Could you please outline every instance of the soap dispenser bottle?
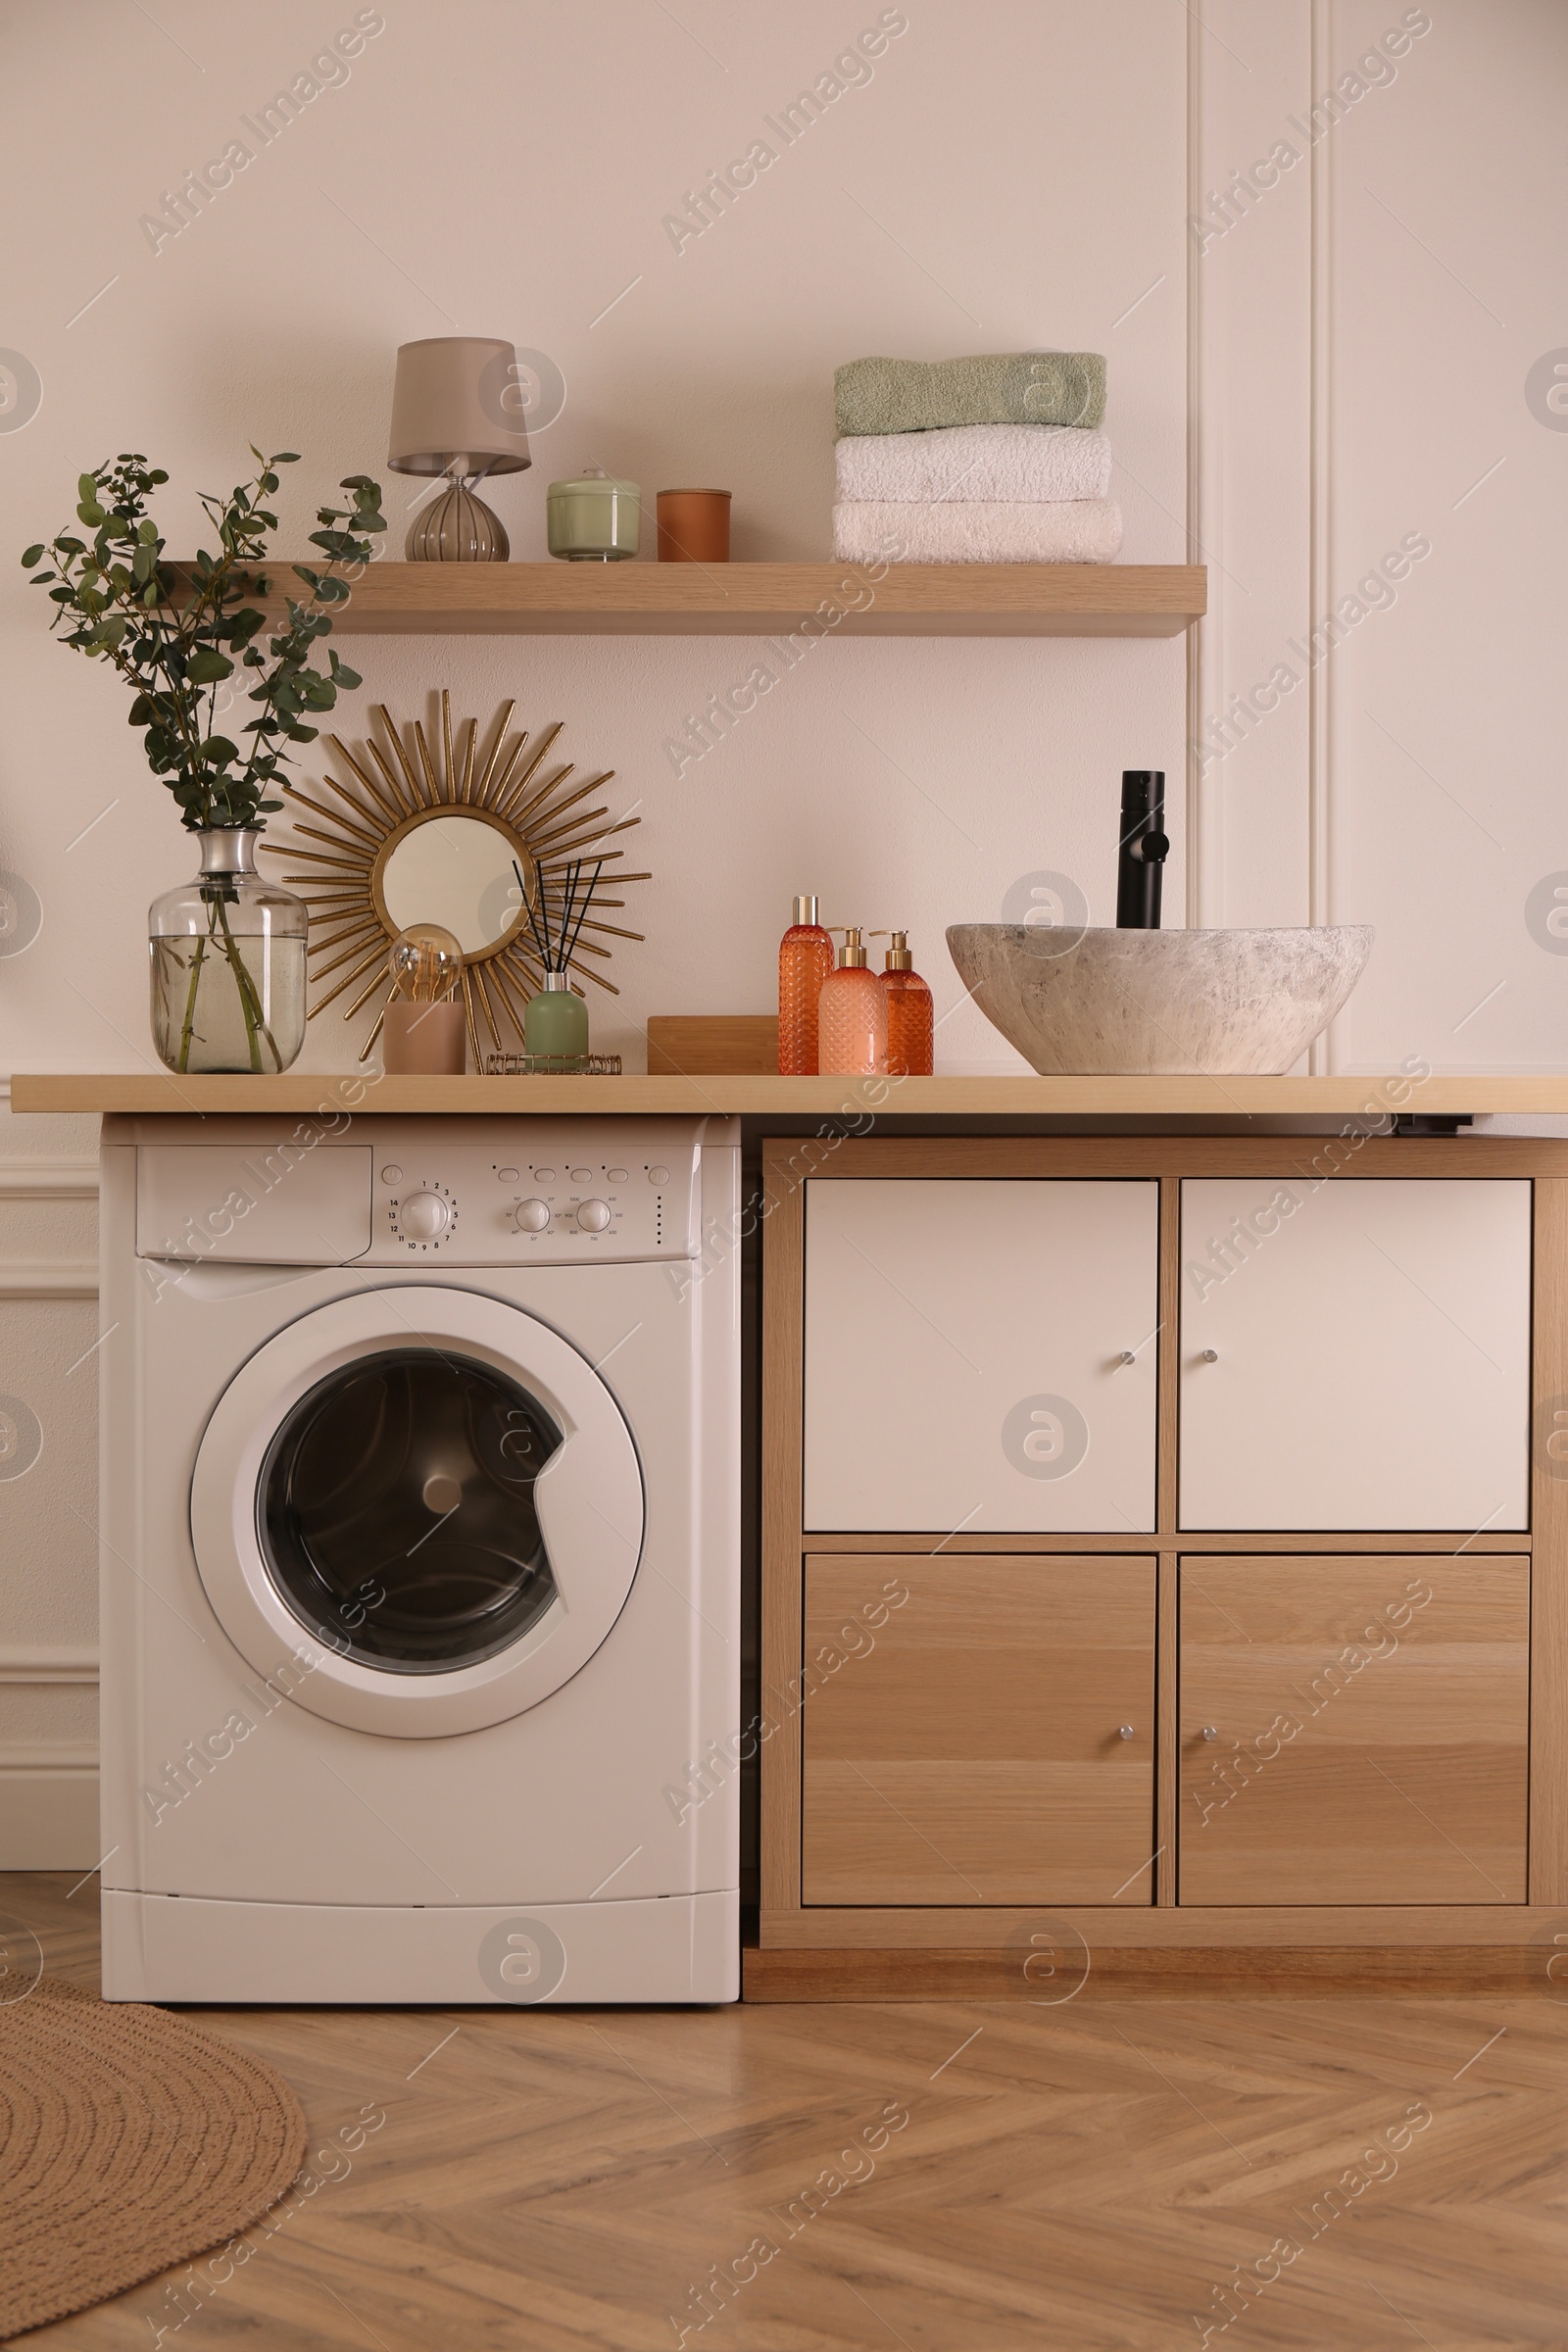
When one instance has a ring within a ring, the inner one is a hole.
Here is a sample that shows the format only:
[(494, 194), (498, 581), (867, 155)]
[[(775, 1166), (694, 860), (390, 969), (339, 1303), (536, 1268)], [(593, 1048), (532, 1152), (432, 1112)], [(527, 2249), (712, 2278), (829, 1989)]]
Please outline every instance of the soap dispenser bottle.
[(887, 999), (879, 980), (867, 968), (867, 953), (858, 927), (847, 927), (837, 968), (824, 981), (818, 1003), (818, 1049), (820, 1073), (836, 1075), (885, 1075), (888, 1065)]
[(778, 1067), (780, 1075), (813, 1075), (818, 1073), (818, 1001), (821, 989), (835, 966), (831, 934), (818, 923), (818, 903), (815, 895), (797, 895), (794, 900), (794, 921), (782, 938), (779, 951), (778, 1028)]
[(887, 934), (876, 932), (869, 936), (890, 938), (880, 984), (886, 1001), (888, 1031), (887, 1070), (891, 1076), (930, 1076), (933, 1070), (933, 1001), (929, 987), (913, 968), (906, 931), (894, 930)]

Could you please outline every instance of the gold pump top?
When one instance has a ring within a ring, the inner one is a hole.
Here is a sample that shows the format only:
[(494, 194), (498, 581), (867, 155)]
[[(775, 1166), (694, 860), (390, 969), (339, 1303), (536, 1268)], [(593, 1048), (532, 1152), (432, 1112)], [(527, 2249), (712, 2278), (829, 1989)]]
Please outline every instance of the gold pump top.
[(907, 945), (907, 935), (905, 930), (896, 929), (889, 932), (876, 931), (868, 935), (873, 938), (886, 936), (891, 942), (885, 954), (884, 966), (885, 971), (912, 970), (912, 956)]
[(838, 952), (838, 968), (865, 968), (867, 964), (867, 952), (862, 942), (861, 932), (859, 926), (831, 926), (833, 930), (843, 929), (845, 933), (844, 945)]

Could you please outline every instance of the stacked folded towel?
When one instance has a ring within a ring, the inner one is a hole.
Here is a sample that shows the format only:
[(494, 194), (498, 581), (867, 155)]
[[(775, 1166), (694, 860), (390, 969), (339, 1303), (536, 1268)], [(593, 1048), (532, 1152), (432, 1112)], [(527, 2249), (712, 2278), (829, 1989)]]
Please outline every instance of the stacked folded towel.
[(918, 563), (1110, 563), (1120, 550), (1120, 512), (1108, 496), (1111, 450), (1100, 426), (1104, 407), (1104, 360), (1094, 354), (1046, 353), (972, 357), (938, 364), (866, 359), (837, 369), (835, 554), (839, 561), (892, 560)]

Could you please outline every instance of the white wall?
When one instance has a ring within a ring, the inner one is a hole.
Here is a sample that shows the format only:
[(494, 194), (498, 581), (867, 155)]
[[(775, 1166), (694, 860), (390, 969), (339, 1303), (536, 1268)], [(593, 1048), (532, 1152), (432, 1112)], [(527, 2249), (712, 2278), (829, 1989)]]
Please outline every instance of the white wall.
[[(656, 488), (696, 479), (734, 489), (736, 557), (809, 558), (829, 550), (832, 368), (845, 358), (1061, 345), (1105, 351), (1128, 561), (1207, 560), (1213, 617), (1192, 642), (830, 641), (682, 780), (662, 750), (674, 725), (751, 663), (740, 640), (356, 640), (367, 686), (339, 713), (352, 740), (378, 699), (412, 715), (439, 684), (483, 718), (512, 694), (524, 723), (564, 717), (568, 755), (612, 767), (653, 882), (597, 1041), (638, 1062), (650, 1012), (765, 1008), (790, 893), (815, 887), (836, 920), (906, 924), (936, 994), (947, 1067), (1017, 1066), (959, 993), (941, 942), (948, 921), (995, 916), (1011, 882), (1042, 866), (1069, 873), (1109, 920), (1118, 770), (1164, 765), (1174, 806), (1173, 912), (1210, 923), (1373, 920), (1381, 943), (1322, 1066), (1562, 1067), (1564, 965), (1525, 928), (1529, 890), (1567, 862), (1550, 705), (1567, 440), (1526, 405), (1526, 370), (1558, 342), (1567, 20), (1557, 0), (1433, 0), (1429, 28), (1315, 145), (1292, 123), (1408, 12), (1393, 0), (906, 0), (906, 30), (725, 217), (677, 254), (662, 220), (880, 16), (873, 0), (798, 0), (786, 11), (710, 0), (380, 2), (384, 29), (194, 223), (154, 251), (139, 220), (355, 19), (352, 0), (275, 0), (263, 12), (83, 0), (71, 13), (0, 6), (0, 132), (8, 162), (8, 299), (0, 339), (37, 369), (42, 405), (0, 442), (0, 558), (68, 521), (78, 470), (125, 447), (169, 466), (163, 510), (172, 546), (194, 544), (192, 493), (236, 479), (248, 442), (298, 448), (285, 539), (344, 472), (378, 472), (400, 528), (416, 486), (383, 472), (392, 357), (400, 340), (452, 331), (502, 333), (557, 362), (568, 394), (528, 473), (494, 488), (518, 559), (543, 557), (546, 484), (592, 462)], [(118, 682), (47, 642), (43, 598), (0, 560), (0, 863), (36, 895), (42, 925), (23, 954), (0, 955), (0, 1068), (146, 1065), (144, 907), (191, 862), (167, 797), (142, 769)], [(89, 1258), (88, 1203), (0, 1193), (0, 1387), (38, 1414), (46, 1451), (24, 1478), (0, 1481), (0, 1799), (62, 1823), (62, 1859), (88, 1846), (89, 1687), (91, 1632), (91, 1380), (92, 1300), (13, 1298), (31, 1266)], [(1288, 651), (1409, 532), (1432, 550), (1314, 670)], [(1220, 235), (1188, 220), (1282, 138), (1298, 157)], [(92, 1150), (83, 1122), (0, 1126), (0, 1181), (25, 1152), (61, 1161)], [(1205, 725), (1285, 662), (1299, 680), (1218, 758)], [(307, 1067), (343, 1068), (364, 1036), (329, 1012), (312, 1029)], [(90, 136), (63, 137), (93, 91)]]

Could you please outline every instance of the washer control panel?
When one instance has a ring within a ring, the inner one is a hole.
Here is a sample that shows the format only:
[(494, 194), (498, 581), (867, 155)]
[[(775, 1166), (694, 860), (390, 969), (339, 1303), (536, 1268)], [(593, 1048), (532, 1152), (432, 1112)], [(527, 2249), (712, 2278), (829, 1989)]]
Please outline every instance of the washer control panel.
[(698, 1123), (650, 1120), (612, 1126), (608, 1137), (594, 1135), (593, 1126), (540, 1121), (471, 1122), (414, 1121), (378, 1148), (375, 1157), (370, 1259), (381, 1262), (497, 1264), (690, 1255), (700, 1213)]

